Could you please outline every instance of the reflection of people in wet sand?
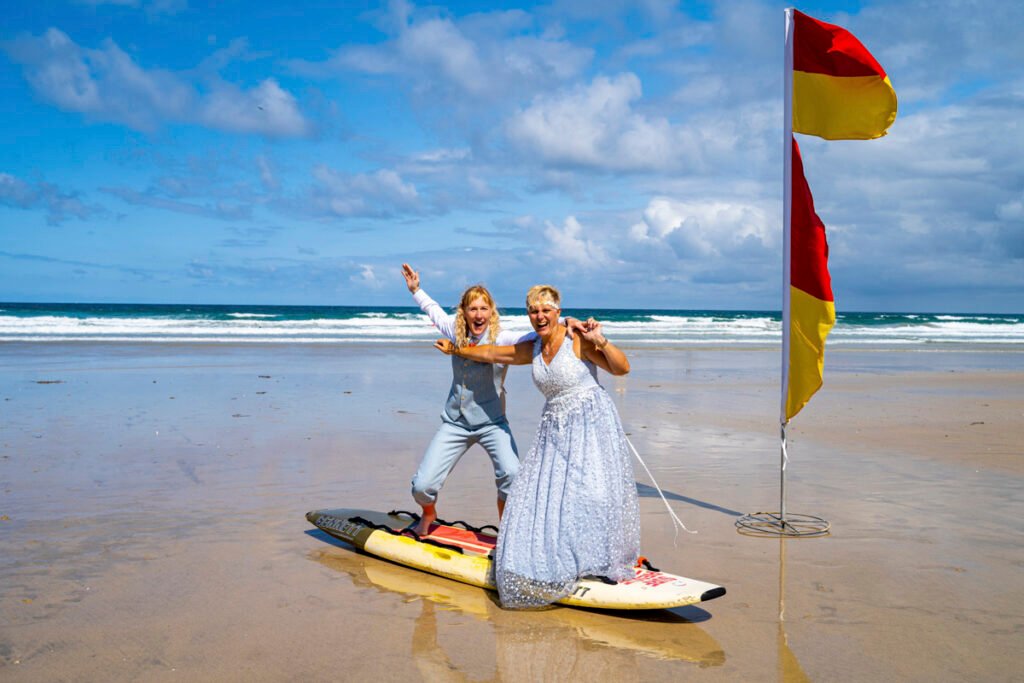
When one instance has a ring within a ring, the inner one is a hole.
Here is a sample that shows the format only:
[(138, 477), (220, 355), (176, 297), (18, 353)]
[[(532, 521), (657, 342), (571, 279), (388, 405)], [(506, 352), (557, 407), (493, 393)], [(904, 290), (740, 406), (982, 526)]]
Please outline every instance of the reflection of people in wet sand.
[(549, 285), (537, 285), (528, 292), (526, 305), (537, 339), (512, 346), (457, 347), (448, 340), (438, 340), (436, 347), (458, 357), (489, 363), (532, 364), (534, 382), (547, 398), (533, 446), (513, 483), (496, 550), (495, 577), (503, 607), (528, 608), (548, 605), (572, 593), (580, 577), (596, 575), (620, 581), (632, 576), (640, 545), (639, 510), (633, 472), (625, 437), (613, 401), (596, 380), (596, 366), (616, 375), (627, 374), (630, 365), (625, 355), (604, 336), (598, 322), (572, 340), (567, 338), (565, 327), (557, 321), (561, 307), (559, 291)]
[[(349, 575), (355, 585), (403, 596), (402, 603), (411, 606), (410, 596), (417, 598), (420, 607), (412, 634), (411, 651), (423, 680), (438, 681), (489, 680), (491, 667), (496, 667), (495, 681), (577, 680), (584, 671), (594, 680), (637, 680), (638, 654), (658, 660), (675, 660), (704, 668), (723, 665), (726, 657), (719, 643), (696, 623), (709, 617), (695, 606), (687, 619), (670, 611), (620, 614), (565, 608), (551, 610), (542, 615), (501, 611), (483, 590), (350, 553), (318, 552), (311, 557), (332, 569)], [(474, 670), (459, 653), (468, 643), (458, 637), (460, 627), (473, 631), (473, 645), (478, 648), (482, 670)], [(491, 659), (488, 641), (492, 639), (496, 658)]]

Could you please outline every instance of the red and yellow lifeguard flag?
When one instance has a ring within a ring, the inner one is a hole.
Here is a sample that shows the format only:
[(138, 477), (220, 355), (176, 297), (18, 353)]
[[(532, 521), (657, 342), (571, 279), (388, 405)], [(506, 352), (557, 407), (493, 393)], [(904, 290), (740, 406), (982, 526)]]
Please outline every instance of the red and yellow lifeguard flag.
[(799, 148), (794, 137), (792, 141), (792, 178), (791, 195), (789, 347), (787, 393), (785, 403), (785, 422), (796, 415), (822, 385), (825, 341), (835, 322), (835, 309), (830, 276), (827, 265), (828, 249), (824, 224), (815, 212), (813, 198), (804, 174)]
[(841, 27), (817, 20), (794, 9), (793, 53), (793, 131), (832, 140), (847, 139), (873, 139), (883, 136), (896, 118), (897, 106), (896, 95), (885, 71), (855, 36)]

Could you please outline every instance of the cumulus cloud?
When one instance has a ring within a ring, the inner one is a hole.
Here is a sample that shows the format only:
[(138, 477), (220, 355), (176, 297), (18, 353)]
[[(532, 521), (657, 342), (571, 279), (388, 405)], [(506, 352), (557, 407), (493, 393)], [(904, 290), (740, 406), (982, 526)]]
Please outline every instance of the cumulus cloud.
[(538, 157), (542, 162), (556, 166), (620, 172), (646, 172), (700, 167), (711, 147), (719, 148), (716, 154), (724, 154), (734, 144), (731, 136), (713, 136), (695, 126), (675, 127), (667, 118), (635, 111), (634, 103), (642, 97), (641, 81), (635, 74), (625, 73), (611, 78), (600, 75), (587, 85), (578, 85), (564, 92), (539, 97), (528, 107), (517, 112), (506, 122), (506, 133), (509, 139), (522, 153)]
[(712, 259), (742, 255), (765, 255), (776, 246), (778, 230), (777, 219), (762, 206), (721, 201), (701, 201), (677, 200), (665, 197), (654, 197), (643, 211), (641, 220), (630, 227), (628, 236), (635, 243), (660, 249), (667, 247), (680, 259)]
[(223, 84), (202, 97), (195, 115), (195, 120), (208, 127), (244, 133), (257, 133), (283, 137), (300, 137), (310, 132), (310, 125), (299, 110), (296, 100), (291, 94), (281, 88), (275, 80), (271, 78), (263, 81), (256, 87), (246, 90), (231, 84)]
[(909, 0), (894, 6), (887, 3), (866, 7), (856, 15), (842, 17), (847, 27), (859, 37), (887, 70), (902, 102), (938, 102), (975, 91), (979, 81), (990, 81), (993, 74), (1007, 73), (1007, 65), (1024, 63), (1024, 44), (1019, 39), (1019, 27), (1024, 24), (1024, 4), (1012, 2), (990, 3), (980, 7), (969, 0), (952, 0), (943, 4), (940, 11), (928, 0)]
[(884, 262), (892, 272), (904, 271), (910, 261), (927, 261), (946, 271), (950, 260), (971, 257), (993, 265), (1008, 258), (1020, 258), (1019, 242), (1006, 237), (1024, 231), (1020, 210), (1024, 180), (1024, 165), (1016, 151), (1024, 145), (1024, 131), (1013, 125), (1024, 99), (1010, 89), (999, 88), (972, 101), (917, 111), (899, 118), (889, 136), (877, 143), (837, 144), (810, 142), (804, 146), (805, 167), (822, 219), (831, 227), (836, 258), (862, 264), (862, 253)]
[(377, 276), (374, 265), (363, 263), (358, 264), (359, 271), (353, 274), (349, 277), (349, 281), (360, 286), (372, 289), (380, 289), (391, 281), (384, 282)]
[(0, 172), (0, 204), (10, 207), (29, 210), (42, 209), (46, 211), (48, 224), (56, 225), (71, 217), (84, 220), (97, 211), (94, 207), (87, 206), (79, 197), (77, 193), (65, 191), (50, 183), (42, 181), (29, 182), (9, 174)]
[(999, 219), (1009, 222), (1014, 222), (1024, 225), (1024, 195), (1010, 200), (997, 206), (996, 213)]
[(566, 262), (586, 270), (590, 270), (608, 265), (611, 261), (605, 249), (592, 240), (584, 236), (582, 227), (574, 216), (569, 216), (560, 227), (547, 221), (544, 233), (547, 240), (548, 252), (561, 262)]
[(214, 78), (201, 89), (184, 74), (161, 69), (145, 69), (110, 39), (99, 49), (83, 48), (57, 28), (50, 28), (41, 36), (23, 36), (2, 45), (10, 58), (23, 66), (26, 79), (38, 94), (64, 110), (79, 112), (94, 120), (119, 123), (138, 130), (152, 131), (167, 123), (188, 123), (236, 133), (256, 133), (277, 137), (303, 136), (311, 132), (311, 125), (301, 113), (294, 97), (282, 89), (274, 79), (266, 79), (253, 88), (244, 88)]
[(504, 99), (525, 92), (534, 92), (577, 76), (593, 58), (592, 49), (574, 45), (557, 34), (538, 29), (532, 16), (517, 10), (474, 14), (457, 19), (437, 14), (436, 9), (420, 10), (406, 2), (393, 2), (381, 23), (390, 38), (381, 44), (341, 46), (326, 61), (318, 62), (296, 60), (290, 63), (296, 72), (307, 75), (326, 76), (354, 71), (373, 76), (395, 76), (406, 82), (416, 93), (445, 98), (446, 104), (460, 106), (461, 99), (483, 100)]
[(344, 217), (384, 217), (406, 213), (421, 213), (424, 209), (419, 193), (414, 185), (403, 180), (399, 174), (392, 170), (382, 169), (372, 173), (352, 174), (341, 172), (320, 164), (314, 170), (315, 186), (314, 195), (317, 205), (328, 214)]

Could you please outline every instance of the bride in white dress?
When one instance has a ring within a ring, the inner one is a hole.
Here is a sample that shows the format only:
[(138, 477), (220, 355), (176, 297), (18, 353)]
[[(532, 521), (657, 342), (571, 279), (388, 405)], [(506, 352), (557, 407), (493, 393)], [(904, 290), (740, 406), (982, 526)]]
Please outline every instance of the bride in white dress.
[(532, 365), (534, 383), (547, 398), (533, 446), (523, 460), (510, 492), (497, 541), (495, 575), (502, 606), (515, 609), (543, 607), (572, 593), (581, 577), (598, 576), (617, 581), (632, 577), (640, 548), (639, 511), (633, 471), (625, 436), (613, 401), (596, 379), (597, 366), (617, 376), (630, 371), (626, 355), (603, 336), (599, 322), (588, 331), (568, 339), (564, 325), (559, 324), (560, 296), (556, 288), (538, 284), (527, 293), (528, 316), (539, 339), (514, 346), (484, 346), (456, 348), (446, 339), (435, 344), (440, 350), (482, 362)]

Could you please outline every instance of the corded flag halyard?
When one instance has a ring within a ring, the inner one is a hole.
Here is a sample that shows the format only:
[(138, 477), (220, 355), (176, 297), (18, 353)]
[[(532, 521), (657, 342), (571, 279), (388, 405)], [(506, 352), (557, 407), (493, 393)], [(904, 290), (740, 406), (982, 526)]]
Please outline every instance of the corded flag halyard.
[(780, 511), (743, 515), (735, 524), (741, 533), (757, 536), (821, 536), (829, 533), (830, 524), (822, 518), (808, 515), (791, 515), (787, 519), (785, 477), (788, 462), (786, 430), (789, 421), (799, 412), (822, 385), (825, 340), (835, 322), (835, 309), (828, 266), (828, 248), (824, 224), (816, 214), (794, 131), (827, 139), (873, 139), (883, 136), (896, 118), (897, 99), (885, 71), (859, 41), (843, 28), (817, 20), (790, 7), (786, 13), (784, 90), (783, 257), (782, 358), (780, 417), (781, 446)]

